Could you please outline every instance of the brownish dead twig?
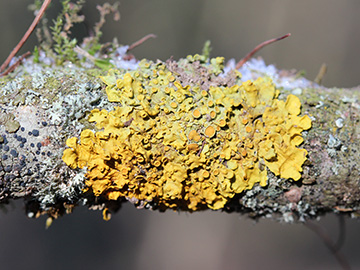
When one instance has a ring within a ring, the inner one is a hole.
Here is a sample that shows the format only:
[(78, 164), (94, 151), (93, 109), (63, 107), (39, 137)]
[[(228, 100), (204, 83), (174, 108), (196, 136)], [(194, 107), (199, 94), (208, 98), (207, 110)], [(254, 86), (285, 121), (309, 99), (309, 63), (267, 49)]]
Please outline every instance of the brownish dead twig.
[(319, 71), (314, 81), (316, 83), (320, 85), (327, 71), (327, 66), (324, 62), (321, 66)]
[(19, 66), (22, 60), (31, 54), (29, 51), (19, 57), (19, 59), (13, 64), (9, 67), (2, 73), (1, 74), (0, 76), (5, 76), (12, 72), (17, 66)]
[[(26, 41), (29, 37), (39, 22), (44, 13), (48, 6), (51, 2), (51, 0), (44, 0), (44, 1), (38, 13), (30, 26), (22, 38), (16, 46), (11, 52), (0, 68), (0, 72), (3, 72), (9, 64), (12, 59), (21, 48)], [(4, 73), (0, 75), (2, 76), (5, 75)]]
[(258, 45), (243, 58), (238, 62), (235, 68), (238, 69), (242, 67), (255, 53), (265, 46), (275, 42), (286, 38), (290, 36), (291, 34), (289, 33), (281, 37), (272, 39), (265, 41)]
[(130, 45), (128, 49), (127, 48), (127, 52), (128, 52), (136, 47), (140, 45), (150, 38), (154, 38), (158, 37), (154, 34), (149, 34), (145, 36), (139, 40)]

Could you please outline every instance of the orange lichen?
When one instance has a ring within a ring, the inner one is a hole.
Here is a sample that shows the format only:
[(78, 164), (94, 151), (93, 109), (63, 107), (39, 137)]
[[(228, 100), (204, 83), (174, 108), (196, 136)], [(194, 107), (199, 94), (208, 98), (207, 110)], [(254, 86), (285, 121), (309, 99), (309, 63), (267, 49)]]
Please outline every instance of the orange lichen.
[(224, 119), (220, 119), (219, 123), (218, 123), (220, 127), (225, 127), (226, 125), (226, 120)]
[(200, 141), (200, 137), (201, 138), (199, 134), (196, 130), (191, 130), (189, 133), (188, 138), (189, 140), (193, 140), (197, 142)]
[(195, 118), (199, 118), (201, 116), (201, 112), (197, 109), (196, 108), (193, 112), (193, 117)]
[(170, 105), (173, 109), (176, 109), (178, 105), (177, 104), (176, 102), (171, 102)]
[[(122, 198), (162, 207), (195, 211), (203, 208), (220, 209), (236, 194), (252, 188), (256, 184), (267, 186), (267, 169), (283, 178), (297, 180), (301, 178), (302, 165), (306, 159), (307, 151), (298, 147), (303, 141), (301, 131), (311, 128), (311, 119), (307, 116), (300, 116), (301, 102), (295, 95), (289, 95), (285, 101), (277, 100), (278, 92), (269, 78), (260, 78), (255, 81), (238, 82), (231, 86), (212, 86), (207, 90), (201, 90), (199, 85), (185, 85), (161, 63), (142, 62), (138, 70), (123, 74), (119, 71), (110, 70), (108, 75), (101, 78), (106, 85), (106, 91), (109, 101), (117, 103), (111, 111), (96, 109), (89, 114), (89, 122), (94, 123), (95, 132), (88, 129), (81, 131), (80, 140), (74, 137), (65, 141), (68, 147), (63, 154), (63, 161), (73, 169), (87, 167), (85, 191), (110, 200)], [(107, 218), (107, 209), (103, 214)]]
[(208, 126), (205, 130), (204, 134), (208, 137), (210, 137), (210, 138), (214, 136), (216, 132), (215, 128), (212, 126)]
[(187, 147), (189, 151), (198, 151), (199, 149), (199, 145), (195, 143), (191, 143), (193, 144), (188, 144)]

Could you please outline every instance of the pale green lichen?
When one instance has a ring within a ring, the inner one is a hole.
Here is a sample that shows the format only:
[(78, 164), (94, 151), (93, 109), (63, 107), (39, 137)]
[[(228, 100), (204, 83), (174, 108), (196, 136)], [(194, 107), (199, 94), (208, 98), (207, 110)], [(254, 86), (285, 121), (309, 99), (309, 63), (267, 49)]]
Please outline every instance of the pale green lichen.
[(15, 116), (13, 114), (0, 111), (0, 125), (2, 125), (4, 126), (6, 131), (10, 133), (13, 133), (17, 131), (20, 127), (20, 126), (19, 122), (15, 120)]

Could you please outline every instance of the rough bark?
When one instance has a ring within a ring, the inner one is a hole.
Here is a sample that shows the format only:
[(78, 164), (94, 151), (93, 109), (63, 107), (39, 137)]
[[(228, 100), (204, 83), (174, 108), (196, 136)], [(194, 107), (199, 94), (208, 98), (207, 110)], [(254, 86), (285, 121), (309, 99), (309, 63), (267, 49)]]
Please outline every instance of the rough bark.
[[(93, 127), (86, 119), (88, 113), (95, 108), (111, 108), (111, 104), (107, 100), (103, 85), (98, 77), (103, 71), (90, 68), (80, 68), (70, 63), (60, 67), (54, 65), (45, 68), (30, 59), (14, 73), (0, 80), (0, 166), (0, 203), (4, 204), (14, 199), (24, 199), (28, 216), (33, 217), (46, 213), (54, 217), (70, 212), (75, 205), (86, 205), (91, 208), (117, 210), (126, 199), (112, 202), (83, 193), (84, 181), (84, 170), (72, 170), (63, 162), (62, 157), (66, 139), (72, 136), (78, 136), (83, 129)], [(303, 166), (302, 179), (297, 182), (277, 177), (268, 170), (268, 185), (264, 187), (256, 186), (252, 189), (237, 195), (226, 205), (224, 211), (245, 213), (254, 218), (264, 216), (284, 220), (289, 222), (314, 217), (328, 212), (349, 213), (353, 217), (360, 215), (360, 197), (359, 172), (360, 158), (359, 130), (360, 94), (359, 87), (351, 89), (335, 88), (327, 88), (307, 81), (293, 72), (272, 69), (270, 76), (274, 78), (277, 85), (289, 85), (281, 90), (281, 97), (285, 97), (291, 93), (299, 97), (302, 104), (302, 112), (312, 116), (312, 127), (309, 131), (303, 132), (304, 142), (301, 147), (308, 151), (308, 159)], [(254, 77), (265, 74), (268, 70), (255, 69), (253, 64), (242, 68), (241, 73), (248, 73)], [(191, 76), (200, 76), (193, 68)]]

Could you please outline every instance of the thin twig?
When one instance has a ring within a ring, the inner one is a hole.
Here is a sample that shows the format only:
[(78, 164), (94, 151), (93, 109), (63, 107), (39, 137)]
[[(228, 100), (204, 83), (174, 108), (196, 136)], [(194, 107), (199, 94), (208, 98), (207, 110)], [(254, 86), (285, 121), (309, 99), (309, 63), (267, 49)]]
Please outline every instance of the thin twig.
[(1, 66), (0, 68), (0, 72), (3, 72), (9, 64), (12, 59), (21, 48), (26, 41), (29, 37), (39, 22), (49, 4), (50, 4), (51, 0), (44, 0), (44, 1), (38, 13), (30, 26), (20, 41), (16, 46), (11, 52), (5, 61)]
[(334, 247), (336, 251), (340, 250), (343, 245), (345, 241), (346, 231), (345, 220), (344, 215), (340, 215), (342, 214), (338, 215), (339, 225), (339, 235), (337, 240), (335, 244), (334, 243)]
[(136, 47), (140, 45), (150, 38), (154, 38), (158, 37), (154, 34), (149, 34), (145, 36), (139, 40), (130, 45), (128, 49), (127, 48), (127, 52), (128, 52)]
[(201, 147), (197, 154), (199, 157), (204, 147), (206, 142), (205, 143), (205, 139), (202, 143)]
[(324, 62), (321, 66), (319, 71), (314, 81), (316, 83), (320, 85), (321, 85), (322, 80), (325, 75), (327, 71), (327, 66)]
[(12, 72), (19, 64), (20, 66), (21, 61), (25, 58), (31, 54), (29, 50), (28, 52), (27, 52), (19, 57), (19, 59), (13, 64), (2, 73), (1, 72), (0, 76), (5, 76)]
[(338, 245), (333, 242), (329, 235), (322, 226), (315, 223), (309, 220), (304, 223), (305, 226), (314, 232), (321, 238), (323, 242), (332, 253), (339, 263), (344, 270), (351, 270), (351, 268), (348, 262), (342, 253), (343, 252), (339, 252)]
[(95, 62), (96, 61), (96, 57), (93, 56), (85, 50), (78, 46), (76, 46), (73, 50), (77, 53), (83, 56), (93, 62)]
[(238, 62), (235, 68), (238, 69), (242, 67), (252, 56), (253, 55), (258, 51), (265, 46), (275, 42), (286, 38), (290, 36), (291, 34), (289, 33), (281, 37), (268, 40), (258, 45), (250, 52), (243, 58)]

